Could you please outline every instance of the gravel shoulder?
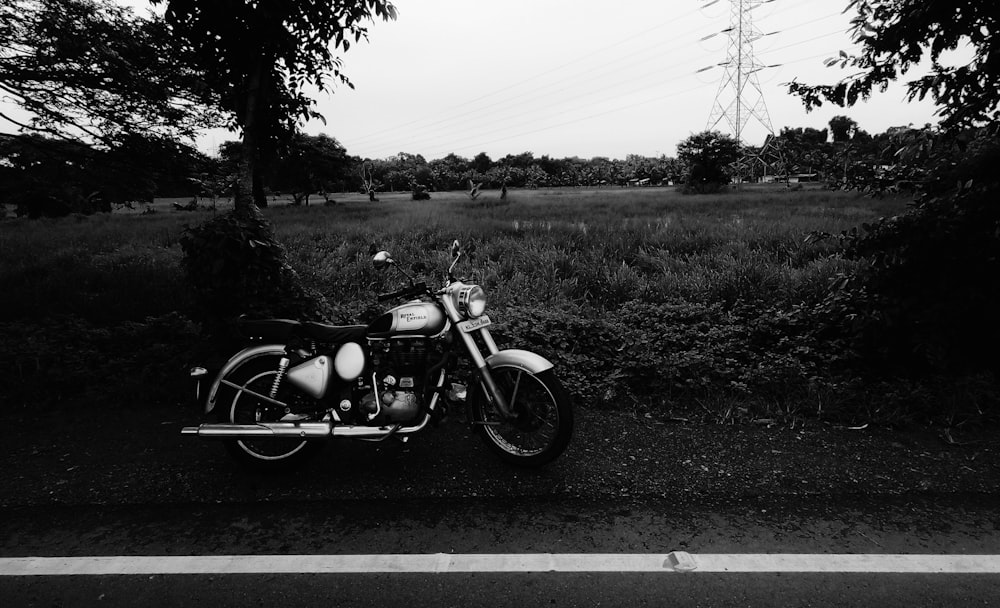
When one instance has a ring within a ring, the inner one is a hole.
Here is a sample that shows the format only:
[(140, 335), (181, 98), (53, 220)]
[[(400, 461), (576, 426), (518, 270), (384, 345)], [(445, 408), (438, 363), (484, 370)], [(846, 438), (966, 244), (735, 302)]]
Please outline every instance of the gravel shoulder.
[(990, 501), (1000, 492), (1000, 434), (993, 428), (951, 430), (917, 427), (902, 430), (837, 428), (812, 421), (793, 426), (687, 424), (621, 414), (578, 410), (577, 430), (569, 449), (559, 460), (538, 471), (515, 469), (498, 461), (470, 432), (459, 414), (404, 443), (394, 440), (377, 444), (336, 439), (302, 470), (278, 476), (261, 476), (241, 469), (228, 459), (220, 445), (180, 435), (180, 427), (197, 422), (197, 414), (185, 407), (136, 408), (100, 418), (78, 408), (39, 416), (8, 412), (0, 418), (4, 449), (0, 459), (5, 475), (0, 490), (0, 510), (11, 510), (78, 505), (173, 505), (354, 500), (370, 501), (391, 500), (523, 498), (554, 500), (662, 500), (697, 503), (852, 498), (872, 499), (919, 495)]

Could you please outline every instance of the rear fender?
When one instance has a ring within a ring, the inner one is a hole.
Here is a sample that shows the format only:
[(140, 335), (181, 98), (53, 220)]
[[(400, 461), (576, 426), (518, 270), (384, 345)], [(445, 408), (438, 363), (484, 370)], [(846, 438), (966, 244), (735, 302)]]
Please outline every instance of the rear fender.
[(267, 344), (247, 348), (239, 352), (229, 359), (216, 376), (206, 396), (204, 414), (209, 414), (214, 410), (222, 380), (242, 365), (257, 358), (276, 355), (285, 356), (286, 352), (286, 346), (282, 344)]

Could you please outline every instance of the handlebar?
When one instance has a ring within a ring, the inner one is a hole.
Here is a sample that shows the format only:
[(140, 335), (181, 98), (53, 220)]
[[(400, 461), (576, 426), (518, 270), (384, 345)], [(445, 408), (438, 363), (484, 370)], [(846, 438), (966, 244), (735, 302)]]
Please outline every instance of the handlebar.
[(382, 302), (399, 298), (410, 298), (426, 294), (428, 292), (426, 284), (422, 282), (402, 289), (398, 291), (379, 295), (377, 297), (377, 302)]

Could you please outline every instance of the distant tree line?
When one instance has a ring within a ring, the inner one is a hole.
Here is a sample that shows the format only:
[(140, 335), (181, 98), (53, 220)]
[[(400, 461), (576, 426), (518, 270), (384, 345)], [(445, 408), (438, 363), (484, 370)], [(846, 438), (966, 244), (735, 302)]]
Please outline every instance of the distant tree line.
[(467, 189), (470, 180), (487, 188), (500, 188), (505, 185), (512, 188), (628, 186), (630, 181), (650, 184), (672, 183), (680, 178), (681, 170), (676, 159), (663, 156), (656, 157), (629, 155), (624, 159), (611, 159), (604, 157), (585, 159), (577, 157), (555, 158), (545, 155), (536, 158), (530, 151), (493, 160), (483, 151), (470, 159), (453, 153), (442, 158), (428, 161), (420, 154), (401, 153), (387, 158), (369, 160), (373, 175), (381, 190), (388, 191), (410, 190), (415, 183), (437, 191)]
[[(365, 159), (351, 155), (333, 136), (296, 134), (263, 158), (256, 173), (266, 207), (268, 194), (290, 195), (296, 204), (309, 204), (316, 195), (329, 202), (334, 192), (366, 192), (362, 167), (367, 166), (377, 192), (411, 191), (418, 187), (431, 191), (466, 190), (470, 181), (487, 188), (613, 187), (679, 185), (691, 193), (713, 192), (736, 180), (741, 169), (736, 162), (744, 158), (742, 180), (758, 181), (768, 176), (778, 181), (803, 174), (834, 187), (912, 190), (924, 178), (919, 163), (901, 163), (897, 152), (904, 142), (920, 138), (932, 143), (937, 136), (934, 129), (897, 128), (872, 136), (847, 117), (835, 117), (829, 129), (784, 127), (764, 148), (740, 148), (730, 136), (716, 132), (696, 133), (679, 144), (677, 157), (629, 155), (623, 159), (535, 156), (531, 151), (493, 159), (483, 151), (471, 158), (451, 154), (429, 161), (419, 154), (401, 153), (381, 159)], [(171, 139), (134, 134), (121, 137), (113, 148), (35, 134), (0, 135), (0, 203), (21, 216), (35, 217), (111, 211), (115, 207), (151, 202), (155, 197), (224, 199), (232, 195), (244, 149), (241, 141), (225, 141), (213, 158)]]

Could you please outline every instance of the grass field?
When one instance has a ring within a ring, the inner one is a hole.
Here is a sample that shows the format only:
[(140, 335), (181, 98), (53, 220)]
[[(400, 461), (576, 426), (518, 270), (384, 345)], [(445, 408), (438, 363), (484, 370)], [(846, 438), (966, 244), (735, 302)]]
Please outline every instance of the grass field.
[[(569, 388), (582, 406), (657, 408), (721, 420), (736, 417), (823, 415), (849, 411), (851, 417), (890, 418), (902, 411), (863, 402), (868, 391), (823, 363), (837, 356), (815, 343), (793, 311), (822, 299), (836, 276), (851, 269), (832, 241), (806, 242), (810, 231), (838, 232), (904, 209), (906, 200), (875, 200), (844, 192), (747, 187), (742, 191), (710, 196), (683, 196), (668, 188), (511, 191), (506, 202), (488, 190), (475, 202), (461, 192), (433, 193), (431, 201), (411, 202), (408, 193), (380, 194), (381, 202), (372, 204), (362, 194), (335, 194), (337, 204), (296, 207), (278, 203), (265, 211), (293, 265), (306, 282), (327, 297), (332, 322), (355, 322), (376, 312), (374, 294), (397, 287), (400, 277), (374, 271), (367, 252), (373, 242), (406, 263), (424, 262), (434, 283), (448, 264), (451, 241), (476, 244), (477, 252), (463, 272), (486, 288), (504, 340), (540, 351), (558, 363)], [(177, 241), (185, 227), (211, 218), (213, 211), (174, 212), (169, 200), (157, 200), (153, 212), (0, 223), (0, 302), (6, 339), (0, 364), (20, 382), (12, 397), (24, 404), (34, 399), (55, 403), (109, 392), (114, 400), (138, 393), (152, 399), (171, 398), (198, 345), (197, 328), (188, 320), (192, 304), (179, 265), (182, 255)], [(82, 397), (65, 392), (83, 381), (91, 389)]]

